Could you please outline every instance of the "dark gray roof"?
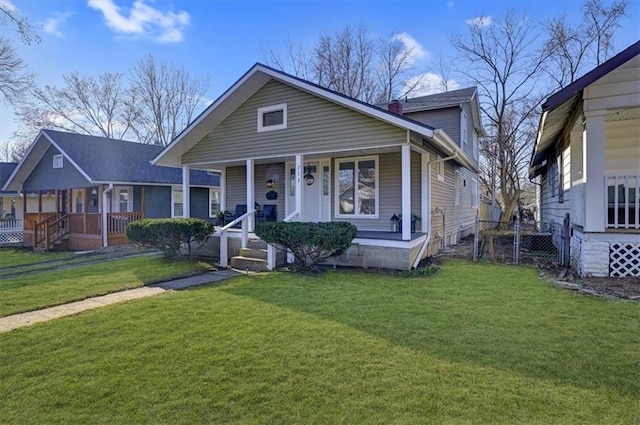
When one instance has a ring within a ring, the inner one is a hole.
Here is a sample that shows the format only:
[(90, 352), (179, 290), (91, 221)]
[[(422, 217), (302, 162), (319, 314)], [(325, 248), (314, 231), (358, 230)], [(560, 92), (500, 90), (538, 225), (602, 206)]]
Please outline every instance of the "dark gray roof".
[[(161, 146), (144, 144), (121, 140), (50, 130), (42, 130), (93, 182), (112, 182), (170, 184), (182, 184), (182, 170), (178, 168), (151, 165), (150, 161), (162, 150)], [(210, 174), (206, 171), (192, 170), (190, 176), (190, 184), (197, 186), (219, 186), (219, 177), (217, 173)]]
[[(1, 189), (7, 181), (14, 170), (18, 164), (19, 163), (17, 163), (0, 162), (0, 193), (2, 193)], [(15, 193), (15, 191), (9, 191), (5, 193)]]
[(403, 112), (412, 112), (458, 106), (462, 103), (470, 102), (476, 92), (476, 86), (429, 95), (412, 98), (399, 99), (400, 102), (403, 108)]

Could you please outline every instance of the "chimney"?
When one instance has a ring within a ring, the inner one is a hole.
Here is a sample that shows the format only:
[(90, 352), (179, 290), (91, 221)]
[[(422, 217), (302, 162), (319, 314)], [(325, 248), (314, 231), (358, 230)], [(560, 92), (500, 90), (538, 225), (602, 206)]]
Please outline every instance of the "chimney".
[(399, 100), (395, 99), (388, 104), (388, 110), (393, 113), (400, 115), (403, 115), (403, 110), (402, 105)]

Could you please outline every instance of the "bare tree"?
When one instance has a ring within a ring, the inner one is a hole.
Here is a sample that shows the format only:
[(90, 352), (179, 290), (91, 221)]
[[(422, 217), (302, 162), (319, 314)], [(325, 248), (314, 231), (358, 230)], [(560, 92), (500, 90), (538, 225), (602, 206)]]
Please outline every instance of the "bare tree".
[(19, 11), (10, 3), (0, 2), (0, 22), (4, 25), (6, 21), (14, 25), (17, 32), (21, 35), (22, 39), (25, 44), (31, 44), (31, 42), (39, 42), (40, 38), (33, 27), (27, 19), (19, 13)]
[(121, 139), (130, 131), (133, 122), (136, 118), (129, 92), (122, 84), (123, 76), (119, 74), (107, 73), (95, 77), (89, 76), (81, 76), (75, 72), (70, 75), (63, 77), (65, 83), (64, 87), (47, 86), (33, 89), (31, 97), (24, 101), (18, 106), (16, 114), (24, 125), (37, 129), (44, 128), (55, 128), (67, 131)]
[(209, 84), (206, 80), (194, 78), (184, 68), (172, 66), (165, 62), (156, 63), (154, 57), (150, 55), (135, 64), (131, 71), (131, 92), (135, 99), (136, 113), (137, 118), (132, 128), (140, 142), (158, 144), (166, 146), (191, 122), (202, 105), (203, 96)]
[(288, 41), (283, 55), (269, 48), (266, 60), (270, 65), (330, 89), (366, 102), (385, 102), (395, 98), (408, 95), (423, 83), (420, 76), (411, 78), (414, 71), (415, 49), (404, 43), (399, 34), (394, 33), (385, 38), (374, 38), (365, 26), (354, 26), (348, 25), (333, 33), (321, 34), (311, 48)]
[[(538, 109), (544, 98), (540, 91), (542, 70), (549, 58), (549, 51), (535, 42), (537, 38), (536, 27), (523, 16), (518, 16), (509, 10), (501, 22), (486, 24), (490, 20), (484, 19), (470, 25), (468, 35), (464, 37), (459, 35), (453, 37), (452, 42), (459, 55), (461, 73), (479, 88), (481, 110), (488, 121), (486, 137), (481, 141), (483, 154), (491, 157), (485, 163), (496, 169), (497, 194), (503, 207), (501, 221), (508, 220), (517, 206), (521, 190), (520, 183), (524, 177), (531, 144), (532, 125)], [(485, 175), (483, 180), (488, 180), (489, 176)]]
[(8, 39), (4, 37), (0, 37), (0, 100), (13, 105), (19, 100), (28, 88), (32, 86), (35, 78), (33, 74), (26, 71), (26, 66), (23, 60), (20, 58)]
[(564, 87), (577, 79), (586, 69), (597, 66), (607, 59), (613, 51), (613, 40), (615, 30), (619, 28), (621, 19), (626, 16), (629, 3), (625, 0), (612, 3), (609, 7), (604, 6), (601, 0), (589, 0), (582, 6), (582, 18), (580, 22), (573, 26), (568, 22), (565, 16), (557, 16), (551, 19), (547, 25), (548, 40), (547, 46), (552, 55), (552, 61), (547, 69), (548, 76), (560, 87)]

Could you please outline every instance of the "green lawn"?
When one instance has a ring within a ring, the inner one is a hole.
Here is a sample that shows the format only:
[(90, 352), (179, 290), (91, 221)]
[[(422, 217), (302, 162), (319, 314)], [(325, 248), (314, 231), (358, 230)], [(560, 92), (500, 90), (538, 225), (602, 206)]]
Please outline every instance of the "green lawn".
[(27, 249), (5, 248), (0, 248), (0, 268), (39, 263), (44, 262), (73, 257), (75, 255), (71, 252), (55, 252), (43, 254), (44, 253), (37, 253)]
[(0, 283), (0, 317), (51, 306), (126, 289), (140, 287), (146, 284), (163, 280), (173, 277), (188, 275), (208, 268), (208, 264), (197, 262), (167, 262), (161, 258), (145, 256), (107, 262), (51, 271), (45, 271), (35, 274), (9, 278), (1, 278)]
[(118, 423), (191, 424), (195, 423), (296, 424), (532, 423), (549, 424), (637, 424), (640, 413), (640, 304), (588, 298), (550, 287), (540, 281), (532, 269), (448, 261), (439, 273), (429, 278), (407, 279), (366, 272), (330, 272), (319, 278), (280, 273), (237, 277), (222, 284), (167, 294), (112, 306), (0, 335), (0, 424), (78, 423)]

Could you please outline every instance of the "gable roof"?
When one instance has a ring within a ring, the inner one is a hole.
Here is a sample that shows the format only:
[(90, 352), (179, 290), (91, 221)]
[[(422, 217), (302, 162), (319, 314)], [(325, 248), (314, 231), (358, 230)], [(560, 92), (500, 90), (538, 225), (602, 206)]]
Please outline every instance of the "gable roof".
[(578, 108), (585, 88), (640, 54), (640, 41), (638, 41), (616, 55), (557, 92), (551, 95), (542, 106), (542, 114), (539, 125), (537, 138), (530, 163), (530, 178), (539, 174), (540, 166), (546, 157), (549, 150), (554, 146), (576, 108)]
[(477, 91), (476, 87), (470, 87), (439, 93), (411, 98), (400, 99), (399, 101), (403, 107), (403, 112), (413, 112), (450, 107), (456, 107), (463, 103), (471, 102)]
[[(165, 185), (182, 184), (182, 170), (176, 168), (151, 165), (150, 160), (161, 151), (162, 147), (154, 145), (148, 145), (127, 141), (58, 131), (46, 129), (41, 131), (25, 156), (15, 169), (5, 185), (7, 188), (18, 189), (24, 182), (43, 157), (49, 146), (54, 146), (87, 180), (91, 184), (103, 184), (108, 183)], [(219, 175), (191, 169), (190, 182), (192, 186), (219, 186)]]
[(385, 109), (361, 101), (259, 63), (257, 63), (238, 80), (191, 123), (161, 152), (153, 159), (152, 164), (175, 166), (181, 165), (181, 156), (198, 143), (207, 134), (267, 83), (271, 80), (275, 80), (334, 103), (395, 126), (412, 132), (431, 141), (439, 149), (449, 153), (456, 153), (456, 160), (469, 169), (478, 171), (477, 166), (450, 138), (443, 130), (437, 129), (403, 116), (391, 112)]
[(2, 192), (2, 188), (5, 184), (15, 169), (17, 167), (18, 163), (8, 162), (0, 162), (0, 195), (3, 191)]

